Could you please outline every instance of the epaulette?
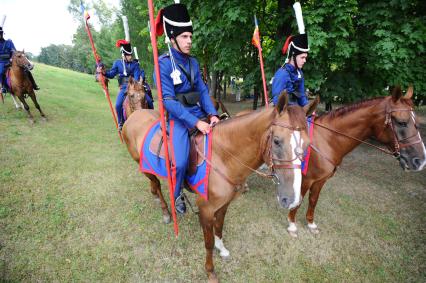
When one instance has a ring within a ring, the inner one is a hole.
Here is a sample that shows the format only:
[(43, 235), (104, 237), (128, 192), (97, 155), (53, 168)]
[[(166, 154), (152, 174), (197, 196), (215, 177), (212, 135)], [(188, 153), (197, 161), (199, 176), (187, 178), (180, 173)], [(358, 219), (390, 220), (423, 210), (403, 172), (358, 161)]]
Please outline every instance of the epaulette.
[(164, 58), (169, 58), (170, 56), (171, 55), (167, 52), (165, 53), (160, 56), (159, 55), (159, 60), (163, 59)]

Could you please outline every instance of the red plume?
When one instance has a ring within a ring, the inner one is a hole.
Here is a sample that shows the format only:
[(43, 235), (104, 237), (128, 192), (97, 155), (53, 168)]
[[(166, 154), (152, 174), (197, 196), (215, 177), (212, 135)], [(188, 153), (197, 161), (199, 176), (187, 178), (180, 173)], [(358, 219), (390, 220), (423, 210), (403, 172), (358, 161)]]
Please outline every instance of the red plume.
[(121, 39), (119, 40), (117, 40), (116, 43), (116, 47), (118, 47), (118, 48), (122, 46), (120, 45), (128, 44), (129, 42), (125, 40)]
[(155, 32), (156, 36), (160, 36), (164, 33), (163, 22), (163, 9), (160, 9), (158, 12), (157, 16), (155, 20)]
[(289, 45), (292, 40), (292, 36), (290, 36), (292, 35), (288, 36), (282, 49), (282, 51), (283, 55), (286, 55), (288, 48)]

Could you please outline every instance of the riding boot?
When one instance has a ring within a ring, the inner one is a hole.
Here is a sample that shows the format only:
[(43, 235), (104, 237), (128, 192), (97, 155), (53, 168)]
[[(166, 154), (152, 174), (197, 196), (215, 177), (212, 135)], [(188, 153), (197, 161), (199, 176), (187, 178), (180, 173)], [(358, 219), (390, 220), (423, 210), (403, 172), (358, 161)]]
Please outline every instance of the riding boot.
[(39, 90), (40, 89), (36, 83), (32, 74), (29, 70), (28, 73), (28, 75), (31, 82), (33, 86), (34, 91), (35, 90)]
[(175, 203), (175, 209), (178, 215), (184, 215), (186, 212), (186, 206), (184, 196), (185, 195), (181, 194), (176, 198)]

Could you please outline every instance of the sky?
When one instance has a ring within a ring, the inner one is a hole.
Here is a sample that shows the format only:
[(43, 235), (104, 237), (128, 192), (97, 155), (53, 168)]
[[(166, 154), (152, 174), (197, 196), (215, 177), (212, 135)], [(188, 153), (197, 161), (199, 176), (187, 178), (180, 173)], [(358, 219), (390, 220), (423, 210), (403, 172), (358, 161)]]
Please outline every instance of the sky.
[[(5, 13), (6, 17), (3, 29), (5, 39), (11, 39), (17, 50), (25, 50), (25, 52), (30, 52), (34, 55), (39, 55), (42, 47), (46, 47), (52, 44), (58, 45), (63, 44), (72, 45), (73, 36), (79, 24), (68, 11), (69, 0), (0, 0), (0, 22)], [(110, 0), (105, 2), (118, 6), (119, 0)]]

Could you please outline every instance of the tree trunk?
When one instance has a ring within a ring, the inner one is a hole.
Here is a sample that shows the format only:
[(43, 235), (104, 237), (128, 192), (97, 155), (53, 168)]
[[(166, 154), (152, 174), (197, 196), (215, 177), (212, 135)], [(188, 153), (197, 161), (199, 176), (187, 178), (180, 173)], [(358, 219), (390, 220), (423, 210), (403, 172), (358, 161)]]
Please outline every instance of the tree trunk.
[(226, 75), (224, 75), (223, 82), (223, 100), (226, 100), (226, 94), (227, 84)]
[(214, 96), (216, 99), (216, 91), (217, 83), (216, 85), (217, 81), (218, 71), (213, 71), (211, 80), (210, 89), (210, 96)]
[(253, 106), (253, 110), (256, 110), (257, 108), (259, 93), (258, 87), (255, 85), (253, 90), (254, 90)]

